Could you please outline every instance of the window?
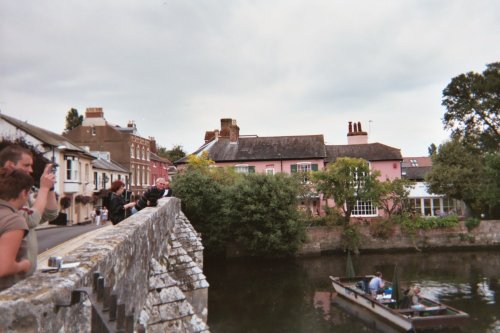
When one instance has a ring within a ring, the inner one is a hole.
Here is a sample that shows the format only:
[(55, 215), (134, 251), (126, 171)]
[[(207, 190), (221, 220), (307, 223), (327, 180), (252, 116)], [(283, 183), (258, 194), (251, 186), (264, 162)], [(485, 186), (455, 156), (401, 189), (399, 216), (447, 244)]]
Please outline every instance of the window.
[(146, 160), (149, 161), (150, 159), (150, 150), (151, 149), (147, 148), (146, 156)]
[(312, 171), (318, 171), (318, 164), (314, 164), (310, 162), (299, 162), (301, 163), (293, 164), (291, 166), (291, 172), (293, 173), (298, 172), (302, 172), (304, 173), (304, 177), (303, 182), (305, 183), (309, 183), (309, 180), (308, 173)]
[(136, 148), (136, 159), (140, 159), (140, 148), (138, 145)]
[(143, 146), (142, 149), (142, 154), (141, 158), (142, 160), (146, 160), (145, 148)]
[(235, 171), (238, 173), (248, 174), (249, 173), (255, 173), (255, 166), (251, 166), (244, 164), (240, 164), (242, 165), (235, 165)]
[(91, 131), (92, 136), (95, 136), (96, 134), (96, 127), (94, 126), (92, 126)]
[(370, 201), (362, 202), (364, 201), (357, 201), (355, 206), (352, 212), (352, 216), (377, 216), (377, 208), (373, 206), (372, 202)]
[(89, 183), (90, 169), (89, 164), (85, 164), (85, 183)]
[(98, 173), (96, 172), (94, 172), (94, 190), (98, 190)]
[(79, 180), (79, 176), (78, 167), (79, 169), (78, 157), (72, 156), (65, 156), (64, 158), (66, 161), (66, 180), (71, 181), (75, 181), (75, 182)]
[(269, 175), (273, 175), (275, 174), (275, 170), (274, 167), (266, 167), (265, 172), (265, 173)]

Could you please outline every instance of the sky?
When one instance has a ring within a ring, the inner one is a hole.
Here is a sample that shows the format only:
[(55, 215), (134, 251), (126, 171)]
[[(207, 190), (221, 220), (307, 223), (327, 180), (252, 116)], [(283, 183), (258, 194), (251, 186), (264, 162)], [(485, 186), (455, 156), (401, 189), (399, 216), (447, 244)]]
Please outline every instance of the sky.
[(83, 115), (87, 107), (102, 107), (107, 121), (124, 127), (133, 119), (141, 136), (155, 138), (158, 144), (169, 149), (179, 144), (188, 154), (203, 144), (205, 131), (220, 129), (220, 118), (236, 119), (242, 135), (275, 136), (324, 134), (326, 144), (347, 144), (348, 121), (361, 122), (363, 130), (369, 133), (369, 142), (378, 142), (401, 149), (403, 156), (427, 156), (430, 143), (438, 145), (448, 139), (449, 133), (443, 129), (442, 119), (446, 110), (441, 104), (443, 90), (453, 77), (472, 71), (481, 73), (489, 63), (500, 61), (500, 0), (140, 0), (0, 0), (0, 112), (57, 133), (63, 133), (67, 111), (74, 107)]

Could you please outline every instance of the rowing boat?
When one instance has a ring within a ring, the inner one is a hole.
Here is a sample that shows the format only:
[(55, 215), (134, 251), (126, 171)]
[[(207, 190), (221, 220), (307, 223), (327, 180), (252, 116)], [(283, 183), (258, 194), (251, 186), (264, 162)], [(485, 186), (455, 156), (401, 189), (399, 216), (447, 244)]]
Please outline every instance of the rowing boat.
[[(420, 297), (420, 306), (405, 306), (401, 300), (396, 300), (392, 298), (390, 293), (379, 295), (373, 298), (366, 288), (373, 275), (354, 277), (330, 277), (335, 292), (340, 296), (366, 309), (383, 320), (394, 326), (407, 332), (412, 332), (424, 329), (439, 329), (449, 327), (458, 327), (463, 325), (468, 320), (469, 315), (462, 311), (424, 297)], [(391, 282), (385, 281), (386, 288), (391, 286)]]

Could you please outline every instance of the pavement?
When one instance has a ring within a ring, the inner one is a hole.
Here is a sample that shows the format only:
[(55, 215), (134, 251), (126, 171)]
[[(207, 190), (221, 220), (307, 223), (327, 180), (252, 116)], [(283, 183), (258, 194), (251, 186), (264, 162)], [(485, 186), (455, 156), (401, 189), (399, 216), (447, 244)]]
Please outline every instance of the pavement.
[[(44, 252), (39, 254), (37, 258), (37, 270), (48, 268), (48, 261), (49, 257), (54, 256), (59, 256), (64, 258), (70, 252), (82, 245), (90, 239), (95, 237), (107, 231), (110, 227), (114, 227), (109, 221), (106, 225), (98, 229), (87, 232), (51, 248)], [(43, 224), (36, 228), (37, 230), (42, 229), (58, 227), (66, 227), (64, 226)]]

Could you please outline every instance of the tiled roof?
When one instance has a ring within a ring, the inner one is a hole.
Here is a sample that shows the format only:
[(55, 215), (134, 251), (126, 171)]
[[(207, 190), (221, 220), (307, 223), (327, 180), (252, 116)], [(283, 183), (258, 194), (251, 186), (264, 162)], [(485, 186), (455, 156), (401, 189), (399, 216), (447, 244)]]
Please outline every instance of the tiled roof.
[(167, 164), (168, 165), (172, 165), (172, 163), (169, 159), (165, 158), (162, 157), (152, 152), (150, 152), (150, 159), (155, 161), (159, 161)]
[(110, 170), (118, 172), (129, 173), (129, 170), (128, 170), (116, 163), (111, 161), (108, 161), (104, 159), (97, 159), (93, 161), (92, 160), (92, 164), (93, 168), (99, 169)]
[(402, 157), (400, 149), (395, 148), (379, 143), (371, 143), (367, 144), (336, 145), (327, 145), (326, 148), (327, 155), (326, 162), (335, 162), (337, 158), (343, 157), (360, 158), (370, 161), (402, 160)]
[(432, 160), (429, 156), (426, 156), (422, 157), (405, 157), (403, 158), (402, 167), (431, 167), (432, 165)]
[(14, 118), (1, 113), (0, 118), (4, 119), (7, 122), (36, 138), (42, 142), (54, 147), (61, 146), (61, 145), (65, 146), (65, 150), (75, 151), (93, 159), (96, 158), (88, 152), (79, 146), (73, 143), (69, 140), (63, 136), (28, 123)]
[[(220, 138), (210, 144), (205, 145), (194, 153), (199, 153), (204, 148), (208, 151), (210, 159), (218, 162), (267, 160), (286, 159), (322, 159), (326, 157), (324, 141), (323, 135), (308, 135), (306, 136), (290, 136), (268, 137), (240, 137), (237, 142), (230, 142), (230, 140), (225, 138)], [(188, 158), (184, 158), (175, 162), (179, 163), (185, 163)]]

